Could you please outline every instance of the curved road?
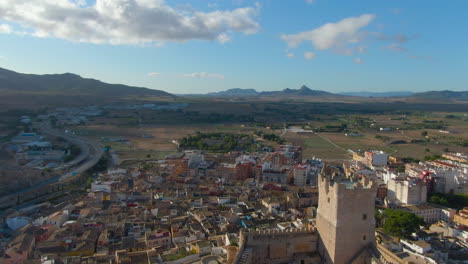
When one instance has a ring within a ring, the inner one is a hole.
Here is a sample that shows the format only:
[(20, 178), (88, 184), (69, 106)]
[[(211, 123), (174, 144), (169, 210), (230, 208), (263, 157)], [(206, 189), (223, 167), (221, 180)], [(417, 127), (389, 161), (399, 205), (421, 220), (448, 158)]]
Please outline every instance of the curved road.
[[(81, 154), (72, 161), (68, 163), (68, 166), (73, 169), (69, 170), (69, 172), (59, 177), (59, 181), (64, 181), (71, 178), (76, 175), (86, 171), (97, 163), (101, 157), (103, 153), (103, 149), (101, 145), (97, 142), (93, 142), (86, 139), (57, 130), (50, 128), (49, 122), (42, 122), (40, 129), (43, 134), (45, 134), (57, 137), (62, 137), (67, 141), (78, 146), (81, 150)], [(78, 167), (72, 167), (78, 165)]]
[(67, 167), (70, 168), (65, 174), (40, 183), (34, 186), (2, 197), (2, 198), (11, 197), (15, 198), (19, 194), (29, 192), (45, 186), (61, 182), (64, 182), (73, 178), (84, 172), (94, 166), (100, 159), (103, 153), (103, 149), (98, 142), (93, 142), (83, 138), (51, 128), (49, 122), (42, 122), (38, 127), (41, 133), (47, 135), (55, 137), (62, 137), (68, 142), (77, 145), (81, 150), (80, 155), (70, 162), (69, 162)]

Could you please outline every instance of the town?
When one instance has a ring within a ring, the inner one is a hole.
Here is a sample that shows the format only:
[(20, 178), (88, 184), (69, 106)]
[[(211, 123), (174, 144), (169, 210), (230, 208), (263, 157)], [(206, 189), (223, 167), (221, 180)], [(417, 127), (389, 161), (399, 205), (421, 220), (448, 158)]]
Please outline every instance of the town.
[[(452, 201), (456, 195), (468, 192), (468, 155), (461, 153), (446, 153), (440, 158), (417, 163), (404, 161), (378, 150), (354, 152), (352, 160), (326, 161), (317, 158), (304, 160), (302, 146), (283, 143), (274, 148), (251, 151), (232, 151), (225, 153), (210, 153), (197, 149), (187, 149), (141, 166), (114, 166), (95, 173), (83, 194), (67, 197), (55, 203), (48, 201), (9, 211), (0, 221), (0, 263), (41, 263), (45, 264), (66, 263), (284, 263), (374, 263), (464, 263), (468, 257), (468, 208), (463, 208), (463, 202), (456, 204)], [(36, 136), (24, 133), (13, 139), (17, 140)], [(107, 149), (103, 155), (110, 155)]]
[(0, 264), (457, 264), (468, 264), (468, 146), (467, 33), (467, 1), (332, 1), (314, 0), (284, 1), (203, 0), (0, 0)]

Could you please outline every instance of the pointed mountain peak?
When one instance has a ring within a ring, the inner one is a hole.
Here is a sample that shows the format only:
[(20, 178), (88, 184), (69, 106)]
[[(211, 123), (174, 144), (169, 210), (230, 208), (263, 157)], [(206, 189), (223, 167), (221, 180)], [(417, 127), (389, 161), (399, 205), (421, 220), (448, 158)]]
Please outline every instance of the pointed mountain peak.
[(311, 89), (305, 85), (302, 85), (300, 89), (298, 90), (303, 91), (310, 91)]

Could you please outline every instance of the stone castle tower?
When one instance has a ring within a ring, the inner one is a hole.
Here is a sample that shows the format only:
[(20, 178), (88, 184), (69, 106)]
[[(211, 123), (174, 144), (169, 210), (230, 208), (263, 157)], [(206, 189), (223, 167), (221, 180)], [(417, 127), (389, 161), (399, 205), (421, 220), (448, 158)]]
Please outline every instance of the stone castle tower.
[(375, 222), (374, 215), (375, 201), (377, 185), (364, 179), (357, 181), (351, 181), (342, 177), (325, 166), (319, 178), (318, 182), (319, 190), (319, 200), (317, 214), (316, 224), (319, 235), (319, 252), (323, 259), (323, 263), (330, 264), (342, 264), (347, 263), (360, 264), (371, 263), (369, 253), (375, 246)]

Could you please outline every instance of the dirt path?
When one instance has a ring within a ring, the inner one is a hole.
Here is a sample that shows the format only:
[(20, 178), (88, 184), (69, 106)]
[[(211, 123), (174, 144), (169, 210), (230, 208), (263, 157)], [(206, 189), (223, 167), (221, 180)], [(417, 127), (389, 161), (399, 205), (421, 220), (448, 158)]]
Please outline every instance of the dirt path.
[(316, 135), (325, 140), (331, 144), (335, 147), (344, 151), (348, 153), (350, 152), (350, 151), (341, 147), (332, 141), (325, 137), (317, 133), (315, 133)]

